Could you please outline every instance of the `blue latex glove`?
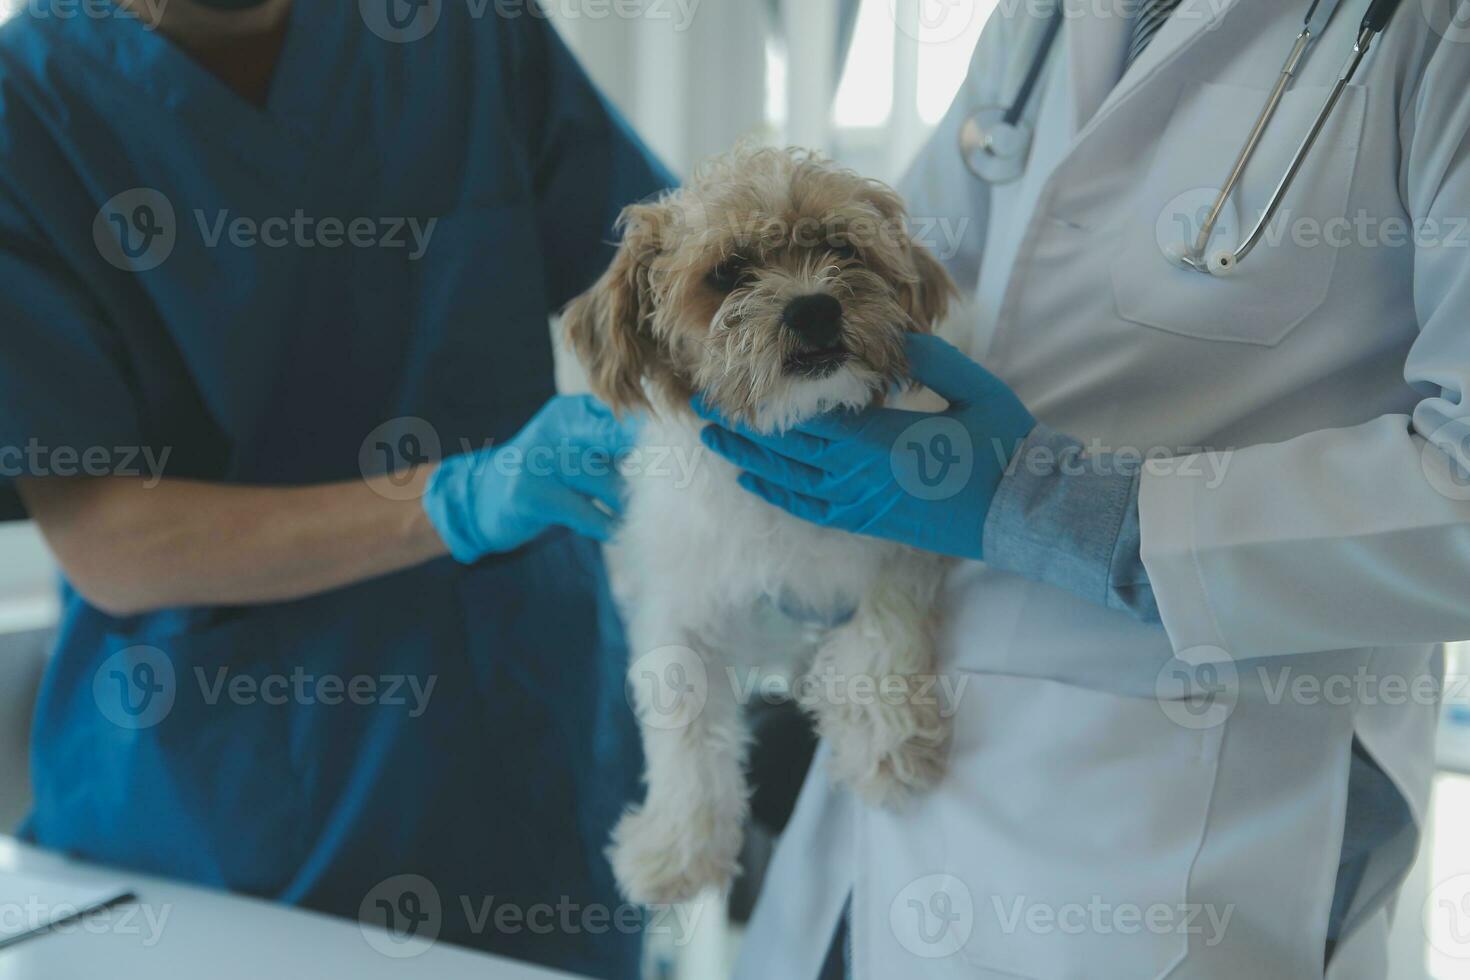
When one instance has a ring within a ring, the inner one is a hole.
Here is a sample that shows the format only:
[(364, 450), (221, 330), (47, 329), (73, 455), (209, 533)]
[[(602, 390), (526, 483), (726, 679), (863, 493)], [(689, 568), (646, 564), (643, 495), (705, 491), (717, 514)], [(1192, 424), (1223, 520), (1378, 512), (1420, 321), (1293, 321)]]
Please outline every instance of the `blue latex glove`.
[(430, 478), (422, 503), (430, 520), (457, 560), (470, 564), (489, 555), (512, 551), (557, 525), (605, 542), (616, 528), (622, 509), (623, 480), (616, 467), (616, 456), (635, 446), (637, 428), (619, 421), (605, 405), (590, 396), (555, 397), (505, 446), (445, 459)]
[(948, 411), (933, 414), (883, 408), (824, 414), (782, 435), (763, 435), (741, 427), (733, 429), (698, 398), (694, 409), (713, 424), (701, 433), (706, 446), (744, 470), (739, 484), (774, 505), (815, 524), (892, 540), (928, 551), (970, 559), (983, 558), (983, 530), (988, 512), (1011, 457), (1037, 422), (1008, 386), (944, 341), (925, 335), (911, 335), (906, 341), (912, 376), (951, 403)]

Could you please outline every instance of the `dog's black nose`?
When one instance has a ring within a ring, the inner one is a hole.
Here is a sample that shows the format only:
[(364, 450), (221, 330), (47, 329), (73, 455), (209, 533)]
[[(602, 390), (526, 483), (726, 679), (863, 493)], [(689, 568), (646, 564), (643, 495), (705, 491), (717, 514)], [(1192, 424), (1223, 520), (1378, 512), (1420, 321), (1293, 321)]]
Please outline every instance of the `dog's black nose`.
[(808, 348), (823, 349), (837, 346), (840, 342), (843, 311), (841, 303), (833, 297), (825, 294), (811, 294), (796, 298), (788, 304), (783, 313), (783, 322)]

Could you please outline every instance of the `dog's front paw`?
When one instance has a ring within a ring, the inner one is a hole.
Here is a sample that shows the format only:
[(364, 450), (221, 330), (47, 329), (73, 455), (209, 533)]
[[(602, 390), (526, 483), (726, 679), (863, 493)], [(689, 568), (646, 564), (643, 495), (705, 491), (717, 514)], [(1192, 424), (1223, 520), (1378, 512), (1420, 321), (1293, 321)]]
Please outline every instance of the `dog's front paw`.
[(693, 818), (667, 815), (651, 807), (629, 809), (614, 830), (608, 855), (621, 890), (630, 902), (651, 906), (690, 901), (709, 888), (724, 889), (736, 877), (742, 835), (738, 818), (715, 813), (712, 807), (702, 807)]
[(915, 795), (934, 787), (945, 772), (951, 723), (937, 705), (875, 704), (852, 713), (824, 719), (823, 733), (832, 747), (831, 774), (836, 781), (848, 786), (868, 804), (898, 810)]

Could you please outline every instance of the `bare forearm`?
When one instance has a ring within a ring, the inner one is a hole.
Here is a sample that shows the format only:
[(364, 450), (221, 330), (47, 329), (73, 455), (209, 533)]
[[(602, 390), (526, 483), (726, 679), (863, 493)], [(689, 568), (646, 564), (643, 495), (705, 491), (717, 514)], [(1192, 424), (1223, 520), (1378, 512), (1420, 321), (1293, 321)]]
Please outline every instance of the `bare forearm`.
[(90, 600), (114, 614), (135, 613), (178, 606), (251, 604), (298, 599), (410, 567), (447, 553), (417, 500), (430, 472), (426, 468), (405, 482), (360, 481), (300, 488), (259, 488), (168, 479), (152, 487), (133, 479), (39, 480), (22, 483), (21, 493), (72, 581)]

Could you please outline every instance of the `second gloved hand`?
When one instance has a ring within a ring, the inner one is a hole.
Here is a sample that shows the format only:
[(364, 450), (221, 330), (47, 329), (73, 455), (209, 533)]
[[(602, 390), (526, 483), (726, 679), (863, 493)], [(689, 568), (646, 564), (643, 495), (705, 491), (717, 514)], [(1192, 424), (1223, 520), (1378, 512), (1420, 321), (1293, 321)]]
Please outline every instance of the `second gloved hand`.
[(636, 427), (619, 421), (606, 406), (590, 396), (556, 397), (507, 445), (445, 459), (430, 478), (422, 504), (431, 521), (457, 561), (471, 563), (492, 554), (511, 552), (553, 527), (565, 527), (602, 542), (610, 538), (621, 514), (623, 481), (616, 467), (616, 456), (635, 446)]
[(815, 524), (891, 540), (929, 551), (970, 559), (982, 559), (984, 524), (1010, 458), (1037, 422), (1006, 384), (936, 336), (912, 335), (905, 340), (913, 378), (947, 400), (949, 409), (939, 414), (884, 408), (821, 415), (778, 437), (731, 428), (696, 399), (694, 409), (713, 424), (702, 432), (706, 446), (743, 469), (740, 485), (770, 503)]

